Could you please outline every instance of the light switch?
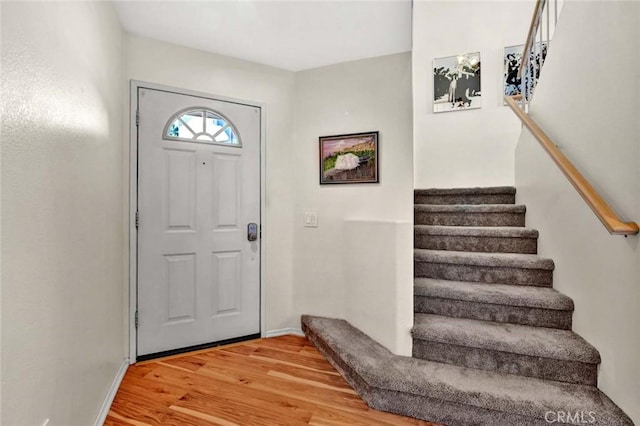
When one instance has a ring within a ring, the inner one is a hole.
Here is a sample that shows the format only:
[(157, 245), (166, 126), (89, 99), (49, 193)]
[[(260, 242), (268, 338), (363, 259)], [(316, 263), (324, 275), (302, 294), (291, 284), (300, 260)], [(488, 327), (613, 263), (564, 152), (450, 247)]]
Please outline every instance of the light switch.
[(317, 227), (318, 223), (317, 212), (305, 212), (304, 215), (304, 226), (307, 227)]

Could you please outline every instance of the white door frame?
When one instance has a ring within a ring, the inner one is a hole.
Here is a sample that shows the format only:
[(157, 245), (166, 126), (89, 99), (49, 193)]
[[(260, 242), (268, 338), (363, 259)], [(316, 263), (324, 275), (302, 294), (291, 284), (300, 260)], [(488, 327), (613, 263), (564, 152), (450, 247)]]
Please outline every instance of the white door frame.
[[(143, 88), (193, 96), (202, 97), (220, 101), (230, 102), (260, 108), (260, 170), (260, 223), (264, 225), (266, 206), (265, 202), (266, 186), (266, 117), (265, 104), (261, 102), (250, 101), (205, 93), (135, 80), (130, 80), (130, 109), (129, 164), (129, 270), (129, 359), (131, 364), (136, 363), (137, 353), (137, 330), (135, 326), (135, 315), (137, 307), (137, 263), (138, 235), (136, 225), (136, 216), (138, 193), (138, 128), (136, 124), (136, 116), (138, 101), (138, 89)], [(265, 307), (265, 246), (263, 242), (267, 232), (266, 227), (262, 226), (260, 240), (260, 333), (263, 338), (266, 334)]]

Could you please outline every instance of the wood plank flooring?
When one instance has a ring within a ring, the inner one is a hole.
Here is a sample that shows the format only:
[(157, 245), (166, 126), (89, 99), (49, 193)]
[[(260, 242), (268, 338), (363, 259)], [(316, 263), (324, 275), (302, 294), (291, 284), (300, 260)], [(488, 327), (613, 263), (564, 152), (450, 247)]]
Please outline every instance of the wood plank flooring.
[(297, 336), (283, 336), (269, 339), (261, 339), (139, 363), (129, 368), (113, 403), (105, 424), (111, 426), (173, 425), (177, 426), (208, 425), (232, 426), (239, 425), (315, 425), (320, 426), (351, 425), (411, 425), (436, 426), (431, 423), (370, 409), (339, 374), (309, 342), (306, 338)]

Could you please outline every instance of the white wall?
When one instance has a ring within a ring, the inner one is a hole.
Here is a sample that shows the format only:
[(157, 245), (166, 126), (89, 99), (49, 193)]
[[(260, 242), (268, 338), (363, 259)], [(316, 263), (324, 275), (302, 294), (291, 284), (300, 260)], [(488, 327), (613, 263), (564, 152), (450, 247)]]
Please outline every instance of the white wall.
[[(217, 95), (264, 102), (266, 106), (266, 131), (267, 135), (266, 158), (266, 211), (263, 224), (263, 240), (266, 251), (266, 301), (267, 305), (266, 320), (266, 330), (275, 330), (299, 325), (299, 318), (293, 317), (292, 296), (292, 234), (293, 184), (294, 178), (292, 149), (294, 73), (245, 61), (139, 37), (128, 35), (126, 39), (126, 80), (133, 79), (204, 92)], [(125, 103), (128, 111), (128, 98)], [(126, 142), (128, 152), (128, 136)]]
[[(640, 2), (566, 2), (530, 110), (532, 116), (624, 220), (640, 221), (640, 127), (638, 119), (640, 108), (640, 53), (640, 33)], [(611, 236), (529, 133), (524, 131), (518, 143), (516, 154), (517, 201), (527, 204), (527, 224), (540, 230), (539, 253), (555, 260), (554, 286), (575, 300), (574, 329), (601, 352), (602, 359), (599, 375), (599, 387), (636, 421), (640, 424), (640, 369), (638, 365), (640, 342), (640, 251), (638, 237)]]
[[(416, 188), (449, 187), (467, 187), (501, 185), (514, 185), (514, 149), (520, 130), (520, 124), (508, 107), (503, 106), (502, 97), (503, 47), (524, 43), (534, 7), (533, 0), (508, 2), (468, 1), (433, 1), (419, 0), (414, 3), (413, 26), (413, 100), (414, 134), (414, 184)], [(482, 109), (433, 114), (433, 59), (480, 51), (482, 68)]]
[[(291, 166), (294, 177), (295, 208), (293, 218), (293, 261), (294, 309), (297, 314), (310, 314), (346, 318), (367, 332), (375, 330), (380, 321), (369, 322), (370, 316), (357, 310), (385, 304), (384, 295), (376, 291), (376, 286), (390, 292), (396, 285), (405, 289), (398, 303), (412, 295), (411, 233), (402, 243), (404, 248), (396, 248), (396, 235), (402, 232), (402, 222), (411, 223), (413, 214), (412, 175), (411, 57), (408, 52), (303, 71), (296, 74), (295, 99), (295, 133)], [(379, 130), (380, 184), (319, 185), (318, 136), (370, 131)], [(303, 216), (306, 211), (318, 212), (318, 228), (303, 228)], [(354, 277), (352, 262), (369, 266), (375, 269)], [(408, 273), (401, 282), (394, 280), (394, 271), (385, 271), (385, 267), (396, 267)], [(371, 265), (366, 259), (378, 256), (386, 251), (388, 263)], [(410, 328), (412, 305), (410, 300), (407, 309), (409, 320), (404, 317), (398, 320), (399, 326)], [(350, 241), (364, 229), (372, 233), (366, 241)], [(389, 349), (406, 352), (406, 346), (395, 344), (395, 335), (388, 343)], [(360, 291), (369, 279), (374, 279), (369, 292)], [(345, 253), (344, 247), (357, 247), (361, 250), (357, 253)], [(371, 241), (379, 231), (380, 239), (376, 244)]]
[[(2, 379), (2, 317), (1, 313), (2, 299), (2, 252), (0, 249), (0, 425), (2, 422), (2, 385), (1, 387)], [(2, 234), (2, 199), (1, 195), (2, 191), (2, 151), (1, 147), (2, 137), (2, 126), (0, 123), (0, 237)], [(2, 25), (2, 5), (0, 5), (0, 47), (2, 44), (2, 33), (1, 29)], [(1, 50), (0, 53), (0, 77), (2, 74), (2, 63)], [(0, 107), (0, 122), (2, 121), (3, 113), (3, 108)], [(0, 81), (0, 93), (4, 94), (1, 84), (1, 78)], [(0, 106), (2, 103), (0, 100)]]
[[(343, 221), (357, 216), (368, 220), (410, 221), (412, 216), (410, 57), (408, 53), (348, 63), (295, 73), (130, 35), (127, 39), (127, 78), (163, 84), (220, 95), (265, 102), (267, 113), (267, 208), (265, 225), (266, 271), (266, 327), (268, 331), (300, 326), (299, 315), (305, 313), (345, 317), (347, 281), (343, 263), (336, 267), (323, 267), (323, 262), (342, 261)], [(325, 188), (318, 185), (318, 135), (374, 130), (381, 130), (381, 184)], [(410, 326), (411, 279), (404, 279), (405, 289), (398, 298), (398, 304), (409, 303), (409, 308), (396, 316), (407, 330)], [(319, 213), (320, 227), (313, 231), (302, 227), (302, 214), (309, 208)], [(402, 271), (412, 271), (410, 249), (407, 256), (391, 257), (404, 265)], [(404, 353), (408, 343), (396, 344), (396, 335), (388, 338), (394, 348), (404, 345)], [(371, 301), (383, 301), (380, 295), (370, 292)], [(410, 248), (411, 238), (404, 243)]]
[(397, 355), (412, 356), (412, 340), (410, 332), (413, 325), (413, 246), (413, 223), (409, 221), (383, 221), (353, 218), (345, 220), (343, 225), (342, 264), (344, 268), (344, 318)]
[(56, 3), (2, 2), (2, 261), (2, 385), (3, 409), (1, 423), (7, 425), (40, 425), (49, 417), (51, 425), (92, 425), (123, 359), (122, 298), (123, 287), (122, 188), (122, 30), (111, 4), (98, 2)]

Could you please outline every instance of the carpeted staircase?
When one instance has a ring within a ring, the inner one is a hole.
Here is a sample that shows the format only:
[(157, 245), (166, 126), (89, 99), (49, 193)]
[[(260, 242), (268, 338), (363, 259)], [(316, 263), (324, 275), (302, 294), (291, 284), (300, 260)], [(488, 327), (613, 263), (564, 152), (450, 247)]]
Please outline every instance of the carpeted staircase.
[(595, 348), (571, 330), (574, 301), (552, 289), (554, 262), (537, 256), (537, 231), (525, 228), (525, 206), (515, 205), (515, 187), (415, 190), (415, 221), (413, 358), (396, 356), (343, 320), (303, 316), (302, 327), (309, 338), (347, 379), (369, 405), (374, 408), (450, 425), (546, 425), (552, 423), (615, 425), (632, 425), (631, 420), (597, 388), (597, 372), (600, 356)]

